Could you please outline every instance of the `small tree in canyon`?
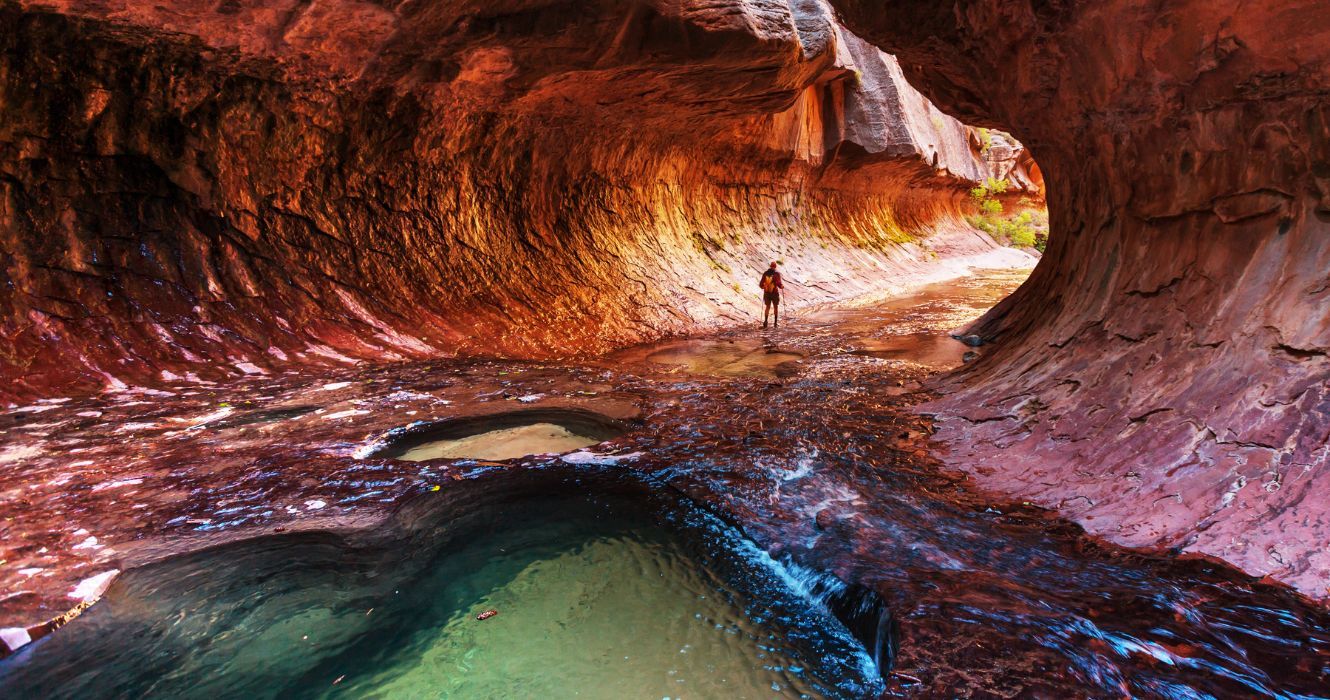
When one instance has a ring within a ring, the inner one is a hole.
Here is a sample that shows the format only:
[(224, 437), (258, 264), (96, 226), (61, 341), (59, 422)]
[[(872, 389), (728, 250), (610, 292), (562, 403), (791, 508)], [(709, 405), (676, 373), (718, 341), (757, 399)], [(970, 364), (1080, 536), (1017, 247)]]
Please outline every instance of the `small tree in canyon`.
[(970, 191), (971, 198), (976, 204), (979, 214), (968, 218), (969, 223), (985, 232), (1003, 244), (1015, 247), (1033, 247), (1042, 252), (1045, 248), (1047, 237), (1045, 233), (1036, 229), (1035, 214), (1027, 210), (1014, 217), (1004, 217), (1004, 206), (998, 197), (1007, 191), (1010, 185), (1008, 180), (990, 177)]

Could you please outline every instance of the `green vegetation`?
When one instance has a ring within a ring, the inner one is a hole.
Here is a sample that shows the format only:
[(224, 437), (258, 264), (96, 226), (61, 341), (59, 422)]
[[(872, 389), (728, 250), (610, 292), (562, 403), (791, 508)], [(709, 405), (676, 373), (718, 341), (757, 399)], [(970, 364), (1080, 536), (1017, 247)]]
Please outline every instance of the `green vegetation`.
[(914, 237), (907, 232), (894, 220), (889, 219), (883, 223), (883, 231), (890, 242), (897, 244), (905, 244), (913, 241)]
[(992, 148), (992, 133), (986, 128), (981, 127), (977, 130), (981, 143), (981, 154), (986, 154)]
[(863, 230), (857, 229), (850, 231), (853, 244), (860, 249), (884, 251), (898, 245), (914, 242), (916, 237), (908, 232), (896, 221), (887, 215), (878, 220), (875, 228)]
[(730, 274), (732, 269), (727, 265), (715, 259), (714, 253), (725, 250), (723, 241), (717, 241), (710, 238), (698, 231), (694, 231), (691, 236), (692, 242), (699, 253), (706, 257), (711, 268), (719, 272)]
[(694, 231), (691, 235), (692, 242), (697, 251), (704, 255), (710, 256), (712, 247), (719, 247), (713, 242), (709, 240), (702, 232)]
[[(1004, 216), (1004, 207), (998, 197), (1008, 189), (1010, 183), (1004, 179), (988, 178), (983, 184), (971, 190), (970, 195), (980, 214), (968, 217), (969, 223), (1005, 245), (1016, 247), (1032, 247), (1043, 253), (1047, 240), (1047, 213), (1025, 210), (1016, 216)], [(1022, 198), (1020, 203), (1024, 205), (1028, 198)], [(987, 130), (981, 130), (985, 135)]]
[[(1010, 183), (1005, 179), (999, 179), (990, 177), (978, 187), (972, 189), (970, 193), (972, 198), (979, 202), (992, 201), (997, 201), (993, 198), (1006, 192)], [(998, 211), (1001, 212), (1001, 205), (998, 201)], [(980, 130), (986, 135), (988, 130)]]

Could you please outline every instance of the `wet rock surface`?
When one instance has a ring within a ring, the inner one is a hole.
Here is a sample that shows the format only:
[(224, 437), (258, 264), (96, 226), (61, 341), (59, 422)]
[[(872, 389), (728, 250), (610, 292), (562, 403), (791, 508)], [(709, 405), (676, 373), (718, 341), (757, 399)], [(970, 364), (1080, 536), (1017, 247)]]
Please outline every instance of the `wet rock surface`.
[[(1200, 564), (1177, 567), (1059, 538), (1008, 514), (965, 514), (958, 486), (932, 471), (882, 474), (925, 460), (926, 425), (900, 413), (907, 407), (938, 417), (940, 457), (987, 489), (1056, 509), (1114, 543), (1220, 559), (1324, 599), (1330, 581), (1328, 328), (1330, 11), (1323, 2), (892, 2), (808, 2), (634, 3), (225, 3), (61, 1), (0, 6), (0, 383), (5, 524), (5, 624), (26, 627), (95, 597), (118, 568), (246, 528), (320, 527), (375, 518), (409, 488), (498, 466), (406, 467), (354, 454), (410, 411), (433, 420), (532, 394), (586, 403), (579, 390), (638, 403), (656, 423), (621, 444), (650, 470), (677, 475), (699, 500), (721, 504), (771, 546), (791, 547), (809, 521), (824, 545), (806, 556), (876, 567), (847, 577), (884, 584), (898, 565), (901, 618), (941, 600), (904, 627), (906, 648), (941, 659), (906, 672), (939, 696), (975, 686), (1015, 694), (1170, 694), (1173, 682), (1231, 695), (1324, 687), (1322, 619), (1293, 599)], [(776, 379), (682, 376), (653, 365), (587, 366), (580, 358), (638, 342), (741, 321), (753, 275), (776, 251), (790, 271), (793, 310), (883, 289), (884, 278), (993, 248), (960, 220), (967, 185), (993, 173), (1049, 192), (1052, 236), (1044, 262), (1020, 291), (966, 332), (987, 341), (927, 405), (900, 398), (918, 377), (881, 360), (910, 343), (812, 327), (793, 347), (804, 369)], [(980, 155), (973, 132), (904, 83), (907, 74), (952, 115), (1010, 131), (1032, 150), (1016, 154), (1005, 138)], [(758, 477), (802, 448), (835, 463), (815, 479)], [(810, 518), (794, 516), (770, 485), (788, 483), (804, 497), (843, 494)], [(893, 540), (919, 521), (967, 547)], [(452, 357), (523, 358), (557, 363), (419, 361)], [(396, 369), (355, 365), (361, 359), (418, 363)], [(988, 548), (999, 531), (1016, 538), (1010, 550)], [(580, 452), (588, 465), (614, 456)]]
[(898, 57), (913, 83), (950, 112), (974, 123), (1010, 129), (1039, 161), (1047, 185), (1052, 236), (1045, 256), (1029, 282), (970, 331), (1000, 343), (923, 410), (937, 414), (949, 464), (969, 471), (980, 484), (1060, 510), (1093, 532), (1123, 544), (1220, 558), (1323, 599), (1330, 594), (1330, 419), (1330, 283), (1330, 106), (1330, 5), (1312, 0), (1280, 0), (1255, 6), (1204, 0), (1023, 3), (995, 0), (959, 3), (834, 1), (848, 27)]
[(966, 188), (1003, 168), (982, 158), (963, 124), (939, 112), (906, 83), (896, 61), (839, 28), (825, 2), (519, 2), (496, 5), (434, 1), (390, 7), (364, 2), (222, 3), (178, 0), (154, 4), (74, 1), (6, 4), (0, 11), (0, 256), (8, 283), (0, 287), (0, 402), (186, 379), (228, 380), (292, 366), (339, 367), (361, 360), (396, 361), (449, 357), (566, 358), (737, 322), (761, 271), (773, 257), (785, 260), (793, 309), (881, 290), (886, 278), (927, 270), (943, 260), (995, 247), (961, 220)]
[[(930, 425), (913, 413), (920, 396), (902, 394), (943, 366), (854, 354), (863, 339), (931, 332), (944, 338), (1014, 286), (1020, 275), (996, 275), (921, 290), (917, 296), (863, 308), (792, 316), (779, 332), (745, 329), (710, 338), (718, 343), (759, 338), (804, 356), (799, 374), (781, 379), (680, 374), (675, 368), (625, 358), (639, 348), (592, 363), (446, 362), (347, 370), (122, 394), (117, 400), (48, 401), (3, 414), (30, 479), (7, 470), (0, 488), (6, 499), (3, 626), (26, 625), (68, 609), (70, 590), (91, 577), (174, 554), (264, 533), (379, 527), (405, 497), (443, 492), (458, 480), (477, 481), (561, 461), (586, 469), (631, 470), (659, 480), (740, 527), (766, 550), (878, 593), (900, 629), (891, 694), (931, 697), (1043, 696), (1058, 697), (1180, 696), (1192, 691), (1221, 696), (1313, 695), (1330, 683), (1330, 617), (1286, 590), (1267, 586), (1214, 563), (1186, 562), (1121, 550), (1091, 538), (1040, 509), (987, 496), (930, 457)], [(460, 460), (414, 463), (364, 456), (388, 430), (415, 421), (513, 409), (535, 395), (534, 405), (578, 407), (634, 423), (630, 432), (590, 451), (496, 463)]]
[(605, 699), (698, 693), (701, 697), (875, 697), (884, 686), (871, 657), (838, 616), (874, 643), (880, 605), (873, 593), (842, 584), (829, 575), (774, 561), (734, 528), (654, 480), (623, 470), (586, 468), (552, 463), (448, 483), (448, 488), (405, 496), (388, 521), (372, 527), (256, 537), (169, 559), (121, 574), (97, 605), (58, 633), (22, 649), (12, 662), (0, 665), (0, 687), (10, 697), (64, 698), (168, 696), (179, 700), (438, 696), (464, 698), (565, 696)]

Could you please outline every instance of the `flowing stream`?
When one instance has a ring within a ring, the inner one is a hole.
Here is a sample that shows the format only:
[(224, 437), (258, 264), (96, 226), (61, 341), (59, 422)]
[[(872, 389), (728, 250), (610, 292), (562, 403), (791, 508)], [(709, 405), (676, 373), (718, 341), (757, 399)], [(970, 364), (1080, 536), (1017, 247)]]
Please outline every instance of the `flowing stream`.
[(0, 668), (0, 681), (13, 697), (331, 698), (672, 697), (775, 697), (854, 696), (880, 692), (882, 685), (870, 653), (822, 602), (821, 576), (773, 561), (721, 520), (676, 499), (652, 495), (641, 485), (543, 473), (512, 480), (500, 495), (475, 482), (415, 506), (377, 539), (361, 541), (312, 534), (274, 535), (179, 557), (130, 572), (99, 604), (72, 625), (24, 652), (25, 659)]
[[(1159, 698), (1330, 698), (1330, 617), (1322, 607), (1214, 563), (1122, 550), (1083, 536), (1079, 529), (1031, 506), (977, 493), (929, 458), (926, 421), (912, 412), (910, 391), (932, 372), (960, 365), (971, 348), (947, 336), (1019, 285), (1021, 273), (998, 272), (925, 288), (904, 299), (784, 318), (780, 330), (739, 329), (705, 338), (634, 348), (604, 358), (565, 363), (439, 362), (241, 379), (229, 386), (192, 386), (57, 403), (0, 414), (0, 423), (26, 461), (22, 478), (0, 472), (0, 492), (23, 493), (25, 518), (10, 524), (11, 541), (41, 545), (0, 545), (11, 569), (74, 572), (54, 597), (12, 597), (49, 618), (69, 604), (63, 592), (81, 579), (119, 566), (121, 555), (194, 539), (217, 542), (322, 518), (331, 533), (372, 513), (397, 512), (416, 499), (475, 493), (502, 500), (522, 475), (570, 465), (582, 474), (629, 474), (658, 494), (681, 494), (679, 511), (716, 522), (703, 528), (660, 506), (600, 519), (589, 505), (524, 506), (473, 535), (426, 546), (411, 567), (381, 553), (402, 548), (311, 539), (306, 550), (263, 562), (349, 557), (361, 577), (355, 586), (330, 585), (309, 571), (264, 579), (268, 588), (226, 584), (234, 570), (208, 552), (183, 555), (226, 594), (143, 585), (155, 568), (131, 570), (83, 617), (0, 664), (0, 692), (43, 677), (111, 696), (95, 679), (126, 672), (128, 639), (112, 622), (126, 609), (144, 630), (174, 644), (187, 631), (197, 635), (174, 651), (206, 666), (226, 658), (223, 688), (284, 687), (296, 695), (419, 696), (450, 686), (449, 698), (518, 695), (736, 698), (731, 682), (759, 695), (950, 697)], [(539, 454), (498, 464), (474, 459), (397, 460), (368, 449), (386, 434), (483, 409), (554, 405), (611, 413), (628, 404), (640, 410), (625, 432), (559, 457)], [(92, 640), (106, 649), (61, 668), (57, 652)], [(305, 654), (298, 643), (311, 627), (344, 635)], [(883, 688), (860, 674), (870, 655), (887, 678)], [(10, 591), (42, 578), (3, 579)], [(79, 472), (74, 461), (98, 464), (96, 472)], [(479, 622), (474, 615), (489, 607), (499, 615)], [(88, 636), (98, 625), (121, 632)], [(670, 683), (704, 690), (670, 692)]]

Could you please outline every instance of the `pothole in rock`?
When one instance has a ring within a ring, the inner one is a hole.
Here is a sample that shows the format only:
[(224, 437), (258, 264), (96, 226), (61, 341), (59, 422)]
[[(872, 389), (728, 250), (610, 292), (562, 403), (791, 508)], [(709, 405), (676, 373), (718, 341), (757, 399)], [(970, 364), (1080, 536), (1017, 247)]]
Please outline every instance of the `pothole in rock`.
[(382, 445), (371, 452), (369, 456), (386, 457), (409, 461), (423, 461), (437, 459), (474, 459), (492, 461), (508, 460), (536, 454), (563, 454), (609, 440), (625, 433), (628, 427), (619, 421), (593, 412), (569, 409), (533, 409), (483, 416), (463, 418), (416, 426), (392, 431)]
[(604, 474), (511, 471), (416, 497), (404, 504), (388, 526), (354, 535), (307, 532), (262, 537), (186, 554), (125, 572), (90, 611), (0, 666), (0, 693), (12, 697), (126, 697), (235, 698), (424, 697), (473, 698), (584, 697), (873, 697), (884, 690), (873, 656), (888, 631), (876, 597), (866, 601), (826, 575), (775, 561), (735, 529), (692, 504), (628, 478)]
[(799, 372), (798, 362), (804, 358), (802, 354), (754, 341), (706, 341), (699, 340), (674, 343), (648, 355), (646, 359), (654, 363), (674, 366), (689, 374), (741, 377), (763, 377), (772, 378), (793, 376)]

